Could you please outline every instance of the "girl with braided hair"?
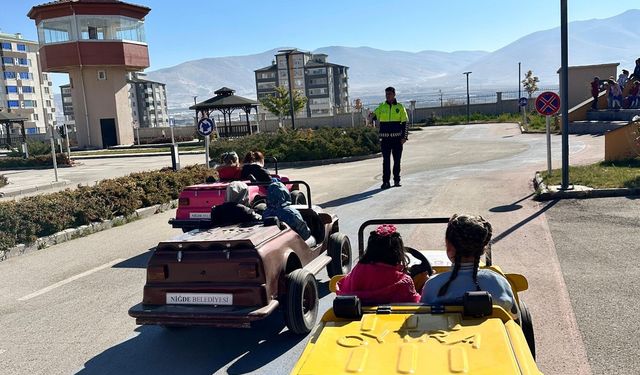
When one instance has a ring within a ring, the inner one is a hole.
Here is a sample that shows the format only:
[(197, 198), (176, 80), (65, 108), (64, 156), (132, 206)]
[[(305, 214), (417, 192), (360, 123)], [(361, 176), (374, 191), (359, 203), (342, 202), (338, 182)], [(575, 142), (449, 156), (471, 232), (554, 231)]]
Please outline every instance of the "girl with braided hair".
[(447, 255), (452, 263), (452, 270), (431, 277), (426, 283), (422, 292), (421, 302), (433, 305), (460, 304), (465, 293), (469, 291), (487, 291), (492, 297), (493, 303), (502, 307), (508, 312), (517, 315), (517, 309), (514, 296), (509, 283), (503, 276), (491, 270), (479, 269), (479, 261), (492, 237), (492, 225), (481, 216), (457, 215), (451, 216), (446, 231), (445, 240)]
[(351, 272), (338, 282), (336, 288), (336, 295), (357, 295), (364, 304), (377, 304), (410, 302), (414, 303), (419, 301), (421, 295), (416, 292), (413, 280), (406, 272), (408, 268), (408, 259), (405, 253), (403, 242), (394, 225), (385, 224), (380, 226), (370, 234), (365, 252)]

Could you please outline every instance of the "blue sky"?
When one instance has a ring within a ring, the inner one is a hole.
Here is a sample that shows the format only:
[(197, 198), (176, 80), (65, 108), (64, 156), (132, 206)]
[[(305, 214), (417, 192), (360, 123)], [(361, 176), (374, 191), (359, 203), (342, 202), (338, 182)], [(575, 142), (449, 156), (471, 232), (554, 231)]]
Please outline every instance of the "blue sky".
[[(559, 26), (560, 18), (560, 0), (523, 1), (505, 0), (398, 0), (394, 1), (334, 0), (308, 2), (299, 0), (254, 1), (192, 0), (131, 0), (137, 4), (144, 5), (152, 9), (145, 22), (151, 62), (151, 70), (172, 66), (188, 60), (211, 57), (254, 54), (278, 47), (287, 46), (308, 50), (334, 45), (358, 47), (365, 46), (387, 50), (419, 51), (424, 50), (454, 51), (459, 50), (479, 50), (494, 51), (530, 33)], [(0, 13), (0, 31), (8, 33), (21, 32), (26, 38), (35, 40), (37, 36), (34, 22), (25, 16), (32, 6), (47, 2), (26, 0), (1, 0)], [(569, 21), (611, 17), (630, 9), (640, 8), (638, 0), (595, 1), (591, 0), (569, 0)]]

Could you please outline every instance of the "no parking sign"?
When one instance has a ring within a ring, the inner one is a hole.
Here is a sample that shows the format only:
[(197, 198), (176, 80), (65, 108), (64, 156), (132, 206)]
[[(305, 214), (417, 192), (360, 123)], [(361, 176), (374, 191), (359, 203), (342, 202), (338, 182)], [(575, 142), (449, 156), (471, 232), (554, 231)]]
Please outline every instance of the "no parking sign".
[(559, 111), (561, 102), (559, 95), (553, 92), (547, 91), (540, 94), (537, 98), (535, 102), (535, 106), (538, 113), (545, 116), (551, 116), (555, 114)]

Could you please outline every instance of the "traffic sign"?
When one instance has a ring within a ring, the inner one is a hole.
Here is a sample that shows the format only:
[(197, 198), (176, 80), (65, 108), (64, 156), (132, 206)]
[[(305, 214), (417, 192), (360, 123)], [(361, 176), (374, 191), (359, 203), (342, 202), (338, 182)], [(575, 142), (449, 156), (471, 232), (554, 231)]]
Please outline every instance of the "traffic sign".
[(175, 119), (173, 117), (169, 117), (169, 125), (170, 127), (174, 127), (175, 125)]
[(536, 100), (535, 103), (536, 110), (542, 115), (549, 116), (556, 114), (559, 110), (561, 101), (559, 95), (553, 92), (547, 91), (540, 94), (539, 95)]
[(213, 119), (207, 118), (202, 118), (198, 123), (197, 130), (200, 135), (205, 137), (210, 135), (213, 131), (215, 126)]
[(520, 107), (523, 107), (527, 105), (528, 103), (528, 99), (525, 97), (521, 97), (520, 99), (519, 97), (518, 103)]

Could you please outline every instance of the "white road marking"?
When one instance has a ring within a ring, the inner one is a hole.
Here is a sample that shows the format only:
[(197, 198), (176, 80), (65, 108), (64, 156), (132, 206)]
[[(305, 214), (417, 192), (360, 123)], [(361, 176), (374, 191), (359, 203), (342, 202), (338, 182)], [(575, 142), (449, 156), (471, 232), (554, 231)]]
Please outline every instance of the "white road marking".
[(18, 299), (20, 301), (25, 301), (41, 295), (46, 293), (52, 290), (76, 280), (101, 270), (112, 266), (125, 260), (123, 258), (119, 258), (110, 262), (94, 268), (74, 276), (68, 278), (51, 285), (40, 290), (25, 296)]

